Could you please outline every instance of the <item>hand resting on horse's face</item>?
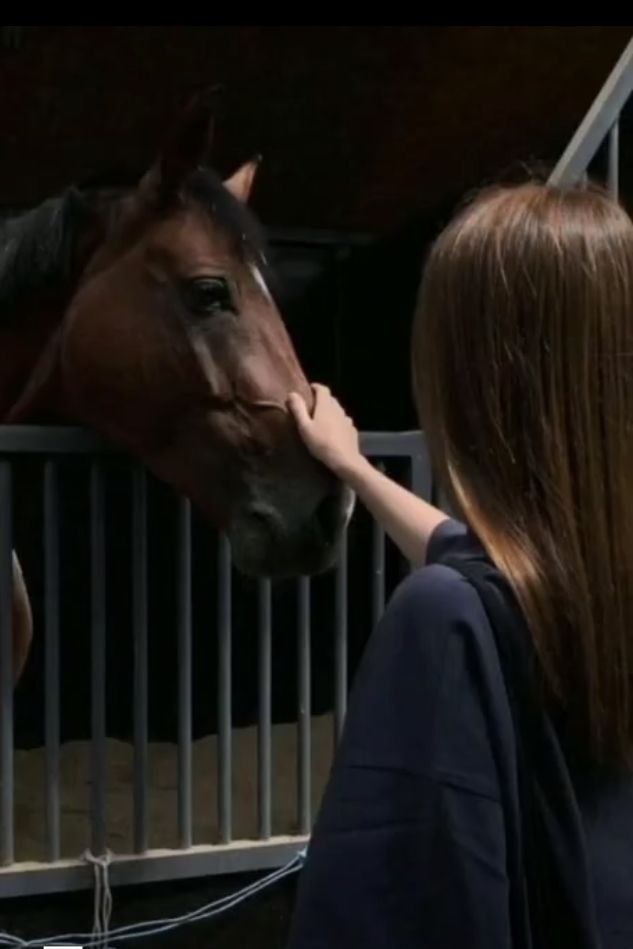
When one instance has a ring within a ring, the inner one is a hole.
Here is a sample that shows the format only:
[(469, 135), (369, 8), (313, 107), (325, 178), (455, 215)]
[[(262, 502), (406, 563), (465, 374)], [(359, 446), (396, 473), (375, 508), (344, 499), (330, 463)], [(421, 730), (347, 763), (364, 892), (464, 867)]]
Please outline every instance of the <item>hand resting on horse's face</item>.
[(360, 436), (351, 418), (326, 386), (315, 384), (313, 388), (315, 396), (312, 414), (300, 393), (290, 393), (288, 405), (294, 417), (300, 434), (310, 452), (356, 493), (405, 556), (416, 566), (424, 565), (428, 541), (435, 528), (448, 517), (445, 513), (431, 505), (386, 476), (371, 464), (361, 451)]

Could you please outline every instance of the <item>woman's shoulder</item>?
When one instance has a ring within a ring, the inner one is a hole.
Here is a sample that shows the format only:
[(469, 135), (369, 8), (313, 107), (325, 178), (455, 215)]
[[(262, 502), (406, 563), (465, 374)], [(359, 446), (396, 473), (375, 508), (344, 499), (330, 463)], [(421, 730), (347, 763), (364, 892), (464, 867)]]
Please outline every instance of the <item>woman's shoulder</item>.
[(461, 574), (452, 567), (441, 563), (432, 563), (412, 572), (395, 590), (386, 610), (384, 619), (398, 620), (408, 625), (413, 622), (418, 629), (437, 627), (453, 619), (466, 619), (474, 612), (477, 616), (481, 609), (476, 591)]
[[(487, 616), (476, 590), (456, 569), (440, 562), (433, 562), (413, 572), (398, 586), (369, 641), (355, 679), (350, 711), (351, 717), (345, 743), (347, 761), (370, 763), (416, 772), (463, 771), (463, 744), (459, 736), (468, 734), (468, 759), (480, 748), (479, 760), (489, 758), (481, 698), (488, 686), (478, 673), (479, 663), (470, 661), (477, 643), (486, 638)], [(459, 533), (461, 526), (451, 525), (450, 530)], [(446, 539), (450, 528), (443, 527)]]
[(359, 676), (374, 675), (381, 679), (387, 674), (396, 679), (404, 674), (407, 680), (411, 675), (419, 682), (432, 682), (438, 676), (446, 661), (455, 652), (454, 639), (460, 642), (459, 651), (466, 649), (470, 641), (481, 638), (481, 632), (488, 628), (488, 620), (484, 606), (475, 588), (455, 566), (458, 549), (465, 555), (473, 542), (466, 527), (450, 519), (437, 528), (429, 546), (429, 557), (426, 565), (412, 572), (401, 582), (392, 595), (381, 619), (369, 640)]
[(427, 560), (424, 566), (412, 572), (396, 589), (389, 603), (387, 614), (392, 623), (403, 623), (406, 630), (413, 623), (418, 631), (433, 637), (433, 633), (445, 633), (447, 625), (487, 622), (483, 606), (474, 587), (454, 566), (460, 559), (485, 558), (484, 550), (467, 526), (453, 519), (447, 519), (437, 527), (428, 544)]

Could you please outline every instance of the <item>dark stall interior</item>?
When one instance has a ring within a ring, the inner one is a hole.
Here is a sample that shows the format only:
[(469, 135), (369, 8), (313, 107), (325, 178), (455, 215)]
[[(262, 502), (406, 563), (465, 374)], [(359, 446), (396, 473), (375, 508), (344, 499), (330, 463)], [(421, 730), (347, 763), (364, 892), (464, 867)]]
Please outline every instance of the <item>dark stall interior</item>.
[[(263, 155), (252, 205), (268, 231), (280, 305), (308, 378), (330, 384), (362, 430), (397, 431), (416, 428), (409, 383), (409, 327), (425, 250), (465, 193), (492, 181), (525, 175), (525, 168), (553, 165), (630, 37), (630, 27), (324, 26), (200, 26), (3, 26), (0, 50), (0, 210), (4, 215), (32, 206), (69, 186), (131, 186), (152, 160), (164, 129), (193, 89), (219, 82), (224, 88), (216, 126), (214, 165), (225, 176), (256, 152)], [(61, 467), (62, 737), (66, 742), (89, 739), (89, 474), (87, 464), (65, 461)], [(175, 664), (177, 510), (171, 493), (155, 484), (150, 491), (150, 738), (174, 743), (178, 722)], [(126, 463), (108, 462), (108, 683), (108, 734), (123, 743), (131, 737), (133, 647), (131, 629), (131, 483)], [(194, 739), (214, 735), (217, 728), (216, 678), (217, 565), (215, 539), (196, 519), (194, 523)], [(160, 946), (282, 947), (292, 903), (292, 882), (219, 920), (160, 938)], [(234, 576), (233, 725), (252, 726), (257, 714), (256, 586)], [(15, 510), (16, 545), (32, 592), (37, 630), (43, 605), (41, 462), (21, 463)], [(296, 722), (296, 587), (283, 583), (275, 590), (274, 723)], [(115, 899), (117, 923), (180, 912), (242, 884), (220, 878), (137, 890)], [(0, 929), (27, 935), (88, 925), (90, 897), (81, 895), (0, 906)], [(359, 510), (350, 532), (350, 671), (354, 669), (372, 626), (371, 605), (364, 594), (370, 570), (371, 521)], [(315, 716), (332, 710), (332, 575), (313, 583), (312, 697)], [(16, 695), (16, 747), (39, 748), (44, 736), (44, 644), (36, 635), (31, 661)], [(394, 557), (388, 562), (388, 589), (403, 575), (404, 565)], [(630, 193), (630, 169), (621, 169), (624, 198)], [(632, 125), (624, 118), (620, 135), (629, 139)]]

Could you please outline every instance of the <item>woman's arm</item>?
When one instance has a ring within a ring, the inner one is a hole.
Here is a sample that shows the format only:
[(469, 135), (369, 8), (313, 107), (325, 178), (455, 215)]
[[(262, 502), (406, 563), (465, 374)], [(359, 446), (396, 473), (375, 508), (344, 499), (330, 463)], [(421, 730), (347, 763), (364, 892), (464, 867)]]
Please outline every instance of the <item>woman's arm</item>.
[(326, 387), (317, 384), (314, 388), (316, 397), (314, 411), (311, 417), (303, 398), (293, 393), (289, 399), (289, 406), (295, 418), (301, 435), (310, 452), (351, 487), (407, 558), (418, 567), (425, 563), (427, 544), (435, 528), (447, 518), (446, 514), (424, 501), (377, 470), (361, 453), (358, 433), (352, 421)]

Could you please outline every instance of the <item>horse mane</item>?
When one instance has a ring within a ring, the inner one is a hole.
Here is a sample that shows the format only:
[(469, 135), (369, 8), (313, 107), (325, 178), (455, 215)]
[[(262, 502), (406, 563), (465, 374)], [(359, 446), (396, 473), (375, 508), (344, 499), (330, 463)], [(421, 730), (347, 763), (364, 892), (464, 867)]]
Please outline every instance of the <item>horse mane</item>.
[(38, 206), (0, 224), (0, 324), (11, 317), (12, 312), (28, 297), (43, 293), (59, 292), (68, 289), (77, 277), (81, 265), (76, 252), (79, 239), (84, 232), (91, 210), (86, 196), (74, 188), (69, 188), (59, 196), (48, 199)]
[[(0, 326), (8, 321), (25, 300), (49, 293), (62, 294), (71, 292), (84, 264), (77, 251), (79, 242), (96, 210), (96, 198), (108, 195), (112, 204), (132, 189), (123, 187), (102, 187), (86, 190), (71, 187), (58, 196), (47, 199), (37, 207), (0, 223)], [(209, 169), (198, 169), (189, 175), (182, 188), (182, 198), (204, 209), (231, 239), (236, 254), (258, 268), (265, 280), (272, 282), (263, 231), (250, 210), (224, 187), (220, 178)]]

